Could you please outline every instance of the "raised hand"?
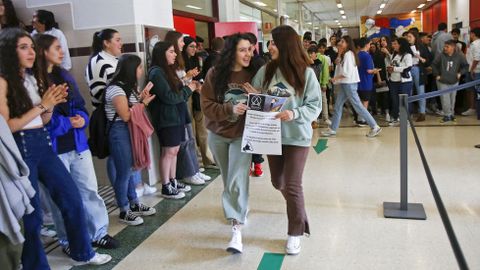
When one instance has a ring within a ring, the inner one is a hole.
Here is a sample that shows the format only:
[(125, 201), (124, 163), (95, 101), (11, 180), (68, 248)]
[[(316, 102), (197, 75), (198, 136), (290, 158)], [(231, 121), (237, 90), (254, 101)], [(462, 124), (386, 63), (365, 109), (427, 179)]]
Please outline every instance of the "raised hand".
[(67, 102), (66, 98), (68, 95), (68, 88), (66, 84), (61, 84), (63, 85), (54, 85), (50, 86), (46, 92), (44, 94), (42, 98), (41, 104), (48, 110), (52, 109), (56, 104)]
[(237, 115), (241, 115), (245, 114), (245, 112), (249, 109), (247, 105), (243, 103), (239, 103), (233, 106), (233, 113)]
[(255, 93), (253, 94), (260, 93), (260, 91), (253, 87), (250, 83), (247, 82), (243, 84), (244, 89), (249, 93)]

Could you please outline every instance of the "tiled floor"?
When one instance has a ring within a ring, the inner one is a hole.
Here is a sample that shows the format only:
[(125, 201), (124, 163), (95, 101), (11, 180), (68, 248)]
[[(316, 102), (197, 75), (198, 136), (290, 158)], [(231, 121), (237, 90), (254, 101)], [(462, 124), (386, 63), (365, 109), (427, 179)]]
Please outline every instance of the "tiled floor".
[[(456, 261), (436, 207), (411, 133), (409, 139), (409, 201), (423, 203), (427, 214), (427, 221), (383, 219), (382, 202), (387, 201), (398, 201), (400, 197), (398, 127), (385, 127), (380, 137), (371, 139), (364, 137), (369, 128), (340, 128), (336, 138), (328, 138), (328, 149), (318, 155), (311, 148), (304, 176), (304, 188), (312, 235), (302, 239), (302, 251), (299, 256), (286, 256), (281, 269), (457, 269)], [(268, 166), (265, 164), (265, 175), (260, 178), (252, 178), (250, 188), (250, 212), (247, 226), (243, 229), (244, 253), (240, 255), (231, 255), (224, 250), (230, 238), (230, 228), (223, 218), (220, 198), (223, 187), (221, 179), (216, 179), (126, 257), (110, 266), (120, 270), (141, 269), (257, 269), (264, 252), (283, 253), (286, 234), (286, 219), (284, 199), (270, 184)], [(475, 118), (459, 117), (457, 125), (440, 126), (436, 117), (429, 116), (426, 126), (417, 129), (433, 174), (461, 246), (471, 269), (480, 269), (480, 259), (478, 252), (480, 245), (480, 170), (480, 150), (472, 147), (480, 142), (480, 126)], [(60, 252), (55, 251), (48, 257), (53, 269), (68, 269)], [(112, 217), (110, 232), (116, 233), (124, 228)], [(149, 203), (156, 203), (160, 199), (150, 196)], [(318, 138), (319, 130), (315, 130), (314, 145)], [(352, 122), (347, 118), (343, 124)]]

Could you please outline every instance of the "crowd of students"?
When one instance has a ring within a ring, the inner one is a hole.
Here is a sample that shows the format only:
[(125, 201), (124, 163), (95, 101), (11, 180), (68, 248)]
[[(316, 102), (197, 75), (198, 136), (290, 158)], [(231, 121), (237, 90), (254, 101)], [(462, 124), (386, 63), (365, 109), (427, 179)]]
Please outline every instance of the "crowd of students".
[[(134, 125), (144, 133), (155, 133), (160, 142), (161, 196), (168, 199), (182, 199), (191, 189), (191, 185), (201, 185), (212, 179), (201, 172), (200, 163), (206, 168), (219, 168), (224, 186), (222, 201), (225, 218), (231, 222), (232, 237), (227, 246), (228, 252), (239, 253), (243, 252), (242, 227), (247, 221), (250, 176), (261, 176), (263, 157), (241, 152), (241, 142), (248, 106), (243, 102), (249, 93), (288, 93), (290, 99), (276, 117), (282, 121), (282, 156), (267, 156), (272, 184), (285, 198), (288, 221), (286, 254), (299, 254), (301, 236), (310, 234), (303, 195), (302, 178), (313, 134), (320, 118), (330, 127), (321, 135), (332, 136), (337, 134), (345, 102), (349, 102), (357, 114), (356, 123), (370, 126), (368, 137), (376, 137), (382, 130), (368, 110), (377, 106), (372, 97), (378, 96), (378, 103), (392, 126), (398, 122), (398, 93), (412, 94), (414, 85), (419, 95), (425, 91), (426, 74), (430, 67), (438, 89), (448, 88), (458, 84), (462, 76), (470, 74), (473, 79), (480, 79), (480, 28), (472, 29), (472, 43), (468, 49), (471, 61), (470, 68), (462, 51), (464, 46), (448, 36), (442, 23), (431, 47), (419, 42), (427, 36), (412, 29), (403, 37), (391, 39), (387, 37), (371, 41), (365, 38), (354, 40), (348, 36), (330, 38), (331, 46), (327, 48), (325, 39), (315, 46), (306, 35), (302, 43), (294, 29), (289, 26), (278, 26), (272, 30), (272, 39), (268, 45), (268, 57), (263, 57), (256, 52), (257, 39), (253, 33), (241, 33), (214, 39), (209, 54), (202, 47), (203, 40), (189, 37), (175, 31), (169, 31), (163, 40), (154, 45), (148, 70), (144, 70), (141, 58), (132, 54), (122, 54), (122, 35), (113, 28), (93, 33), (91, 57), (84, 71), (92, 105), (106, 115), (110, 154), (107, 161), (107, 172), (114, 190), (120, 222), (134, 226), (142, 224), (144, 217), (155, 215), (156, 209), (139, 202), (139, 195), (156, 192), (155, 188), (142, 183), (141, 171), (149, 161), (138, 160), (143, 144), (137, 142)], [(10, 248), (1, 252), (0, 260), (8, 262), (7, 269), (15, 269), (21, 262), (15, 259), (20, 253), (23, 269), (49, 269), (40, 236), (43, 221), (42, 208), (50, 209), (61, 246), (65, 254), (80, 264), (106, 264), (112, 257), (93, 251), (94, 246), (113, 250), (121, 244), (108, 233), (109, 222), (105, 204), (98, 192), (98, 185), (85, 128), (89, 126), (90, 117), (75, 79), (68, 71), (71, 67), (66, 40), (50, 11), (38, 10), (33, 17), (34, 32), (28, 33), (18, 21), (12, 20), (11, 1), (3, 0), (0, 10), (0, 115), (1, 134), (0, 154), (9, 166), (1, 167), (0, 173), (4, 195), (0, 197), (7, 210), (2, 211), (0, 240), (12, 246), (23, 244), (23, 249)], [(454, 121), (455, 93), (442, 96), (443, 122)], [(426, 103), (420, 101), (417, 121), (425, 121)], [(387, 87), (388, 96), (375, 95), (376, 88)], [(333, 99), (334, 107), (331, 121), (328, 108)], [(142, 88), (138, 82), (147, 77), (147, 84)], [(209, 159), (208, 149), (212, 152), (214, 160)], [(20, 179), (17, 185), (12, 185), (13, 179)], [(148, 140), (148, 134), (139, 140)]]

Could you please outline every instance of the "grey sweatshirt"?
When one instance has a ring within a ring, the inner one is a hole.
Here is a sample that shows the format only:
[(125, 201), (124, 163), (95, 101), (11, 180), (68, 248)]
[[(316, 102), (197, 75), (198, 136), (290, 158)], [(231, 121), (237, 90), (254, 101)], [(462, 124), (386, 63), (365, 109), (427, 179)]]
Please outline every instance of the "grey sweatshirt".
[(434, 56), (435, 57), (443, 53), (444, 45), (446, 41), (454, 39), (450, 33), (442, 31), (438, 31), (434, 33), (432, 39), (432, 53)]
[(433, 63), (432, 64), (433, 74), (435, 77), (440, 76), (439, 82), (446, 84), (454, 84), (458, 82), (458, 74), (464, 74), (468, 72), (469, 65), (465, 57), (462, 53), (455, 52), (451, 57), (444, 53), (437, 55)]
[(30, 203), (30, 199), (35, 195), (35, 191), (28, 178), (29, 174), (29, 169), (23, 160), (11, 133), (10, 129), (7, 124), (4, 118), (0, 115), (0, 232), (7, 236), (13, 245), (17, 245), (24, 242), (24, 238), (21, 232), (21, 228), (18, 221), (25, 215), (33, 212), (34, 210)]

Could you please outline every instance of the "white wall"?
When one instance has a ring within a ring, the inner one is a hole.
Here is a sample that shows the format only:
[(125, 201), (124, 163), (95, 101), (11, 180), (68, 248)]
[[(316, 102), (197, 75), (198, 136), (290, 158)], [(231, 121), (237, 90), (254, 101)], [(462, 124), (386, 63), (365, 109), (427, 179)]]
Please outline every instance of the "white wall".
[(462, 22), (463, 22), (463, 27), (465, 27), (469, 26), (469, 18), (470, 0), (448, 0), (447, 2), (448, 18), (448, 29), (451, 30), (451, 25), (455, 23)]
[(134, 16), (135, 24), (152, 26), (157, 27), (174, 29), (172, 6), (172, 0), (133, 0)]
[(219, 17), (219, 21), (222, 22), (227, 22), (240, 21), (240, 4), (239, 0), (220, 0), (219, 2), (218, 0)]

